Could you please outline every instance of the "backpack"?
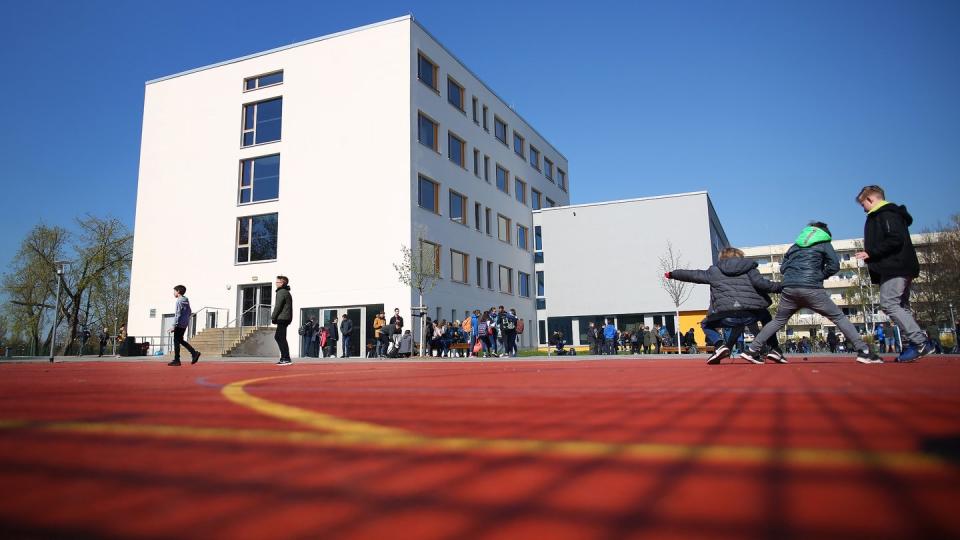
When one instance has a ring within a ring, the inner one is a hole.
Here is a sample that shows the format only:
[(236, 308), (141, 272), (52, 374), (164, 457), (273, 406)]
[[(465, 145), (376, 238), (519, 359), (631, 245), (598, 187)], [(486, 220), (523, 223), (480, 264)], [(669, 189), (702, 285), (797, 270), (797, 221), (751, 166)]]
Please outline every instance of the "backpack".
[(507, 318), (506, 321), (506, 329), (510, 330), (514, 330), (516, 327), (516, 319), (511, 318)]
[(472, 330), (472, 317), (468, 317), (463, 321), (462, 325), (462, 329), (467, 332), (471, 332)]
[(524, 330), (524, 320), (522, 319), (518, 319), (516, 326), (517, 333), (519, 334), (523, 334)]

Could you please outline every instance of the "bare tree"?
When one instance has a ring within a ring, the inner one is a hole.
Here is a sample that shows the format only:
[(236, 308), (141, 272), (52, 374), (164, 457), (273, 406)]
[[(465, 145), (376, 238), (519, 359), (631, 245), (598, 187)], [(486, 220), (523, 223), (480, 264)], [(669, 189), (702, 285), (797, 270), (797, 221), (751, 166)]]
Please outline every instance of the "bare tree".
[(678, 353), (682, 355), (682, 347), (680, 343), (679, 312), (679, 307), (689, 299), (693, 289), (691, 283), (666, 278), (665, 274), (677, 269), (681, 269), (685, 267), (686, 263), (682, 258), (682, 254), (679, 250), (675, 250), (671, 241), (667, 240), (667, 250), (659, 257), (658, 276), (662, 287), (667, 293), (674, 305), (675, 309), (676, 322), (675, 327), (677, 343)]
[[(413, 249), (402, 244), (401, 249), (402, 257), (401, 262), (393, 265), (398, 274), (398, 278), (401, 283), (416, 290), (419, 296), (419, 307), (424, 307), (424, 295), (432, 290), (440, 280), (439, 249), (435, 244), (427, 242), (420, 235)], [(420, 316), (420, 337), (419, 342), (421, 356), (424, 350), (424, 316), (425, 312), (421, 311)]]

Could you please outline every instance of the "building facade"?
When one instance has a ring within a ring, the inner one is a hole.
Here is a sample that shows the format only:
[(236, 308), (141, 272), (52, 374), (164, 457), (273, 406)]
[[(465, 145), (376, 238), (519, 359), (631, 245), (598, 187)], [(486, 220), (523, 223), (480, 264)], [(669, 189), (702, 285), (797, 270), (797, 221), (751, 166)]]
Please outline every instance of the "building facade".
[[(312, 316), (325, 321), (345, 314), (354, 321), (354, 357), (373, 338), (372, 321), (377, 312), (399, 308), (408, 328), (416, 328), (410, 316), (417, 299), (399, 280), (394, 265), (402, 259), (401, 246), (419, 246), (443, 277), (425, 299), (431, 318), (457, 320), (469, 310), (499, 305), (516, 308), (529, 327), (535, 327), (533, 211), (569, 203), (569, 168), (566, 158), (411, 17), (403, 17), (154, 80), (146, 84), (131, 283), (129, 334), (140, 336), (166, 335), (173, 311), (172, 286), (184, 283), (197, 317), (197, 331), (208, 327), (269, 325), (275, 275), (288, 275), (295, 302), (295, 326)], [(527, 332), (522, 346), (534, 346), (533, 332)]]

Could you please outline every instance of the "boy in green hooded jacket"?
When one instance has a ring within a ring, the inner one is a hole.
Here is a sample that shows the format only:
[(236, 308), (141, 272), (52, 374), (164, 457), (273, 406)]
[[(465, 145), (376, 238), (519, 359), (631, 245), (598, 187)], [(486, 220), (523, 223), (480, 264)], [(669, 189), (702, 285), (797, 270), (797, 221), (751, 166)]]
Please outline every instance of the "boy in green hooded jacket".
[(838, 272), (840, 267), (839, 258), (831, 244), (831, 235), (826, 223), (812, 222), (801, 233), (786, 253), (780, 266), (782, 290), (778, 309), (773, 321), (765, 325), (746, 351), (740, 357), (756, 364), (763, 363), (760, 352), (762, 344), (786, 324), (791, 316), (802, 308), (807, 308), (824, 316), (833, 322), (857, 351), (857, 362), (868, 364), (883, 363), (882, 359), (871, 351), (849, 320), (832, 300), (823, 286), (823, 281)]

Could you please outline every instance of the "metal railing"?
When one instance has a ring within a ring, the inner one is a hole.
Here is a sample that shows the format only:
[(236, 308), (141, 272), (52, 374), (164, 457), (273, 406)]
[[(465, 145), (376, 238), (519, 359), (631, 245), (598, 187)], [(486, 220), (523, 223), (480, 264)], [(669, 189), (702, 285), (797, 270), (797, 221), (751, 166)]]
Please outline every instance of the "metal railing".
[[(243, 327), (251, 325), (244, 325), (244, 318), (250, 313), (265, 307), (268, 309), (272, 308), (270, 304), (254, 304), (254, 305), (240, 313), (234, 320), (230, 321), (222, 327), (224, 329), (236, 326), (239, 330), (239, 335), (243, 336)], [(221, 332), (221, 342), (220, 349), (221, 355), (225, 353), (225, 332)], [(263, 321), (259, 321), (261, 313), (255, 313), (255, 317), (253, 327), (257, 327)]]
[[(201, 330), (212, 328), (219, 328), (224, 327), (219, 324), (221, 320), (220, 314), (225, 312), (225, 317), (222, 319), (229, 319), (230, 309), (224, 308), (206, 306), (194, 312), (191, 316), (190, 331), (188, 337), (193, 337), (198, 333), (197, 326), (197, 321), (202, 320), (205, 326)], [(212, 326), (206, 326), (207, 316), (206, 315), (210, 313), (215, 313), (215, 324)], [(201, 320), (198, 316), (202, 313), (206, 314)]]

